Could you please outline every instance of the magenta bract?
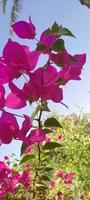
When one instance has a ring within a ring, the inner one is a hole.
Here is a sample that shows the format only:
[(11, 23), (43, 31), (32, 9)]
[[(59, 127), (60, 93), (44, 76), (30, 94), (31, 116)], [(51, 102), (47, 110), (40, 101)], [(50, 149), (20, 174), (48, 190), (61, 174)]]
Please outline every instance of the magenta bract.
[(36, 33), (35, 27), (32, 23), (31, 18), (28, 18), (31, 20), (29, 22), (23, 21), (19, 21), (15, 23), (11, 26), (13, 30), (20, 38), (27, 39), (34, 39), (34, 38), (36, 34), (35, 31)]
[[(3, 77), (1, 74), (0, 77), (1, 83), (6, 83), (14, 78), (16, 78), (20, 77), (23, 73), (27, 73), (28, 74), (35, 68), (38, 61), (39, 55), (40, 57), (40, 52), (36, 51), (34, 51), (30, 52), (28, 47), (24, 45), (20, 45), (19, 43), (15, 42), (14, 42), (10, 39), (9, 39), (3, 50), (3, 57), (0, 61), (0, 69), (2, 74), (3, 72)], [(4, 77), (4, 82), (3, 80)]]
[(0, 84), (0, 109), (2, 109), (5, 105), (5, 96), (4, 98), (5, 94), (5, 90), (3, 86), (3, 85)]
[(12, 139), (16, 138), (16, 135), (19, 130), (19, 127), (16, 119), (12, 114), (5, 112), (3, 112), (0, 119), (0, 139), (1, 143), (8, 144), (12, 141)]

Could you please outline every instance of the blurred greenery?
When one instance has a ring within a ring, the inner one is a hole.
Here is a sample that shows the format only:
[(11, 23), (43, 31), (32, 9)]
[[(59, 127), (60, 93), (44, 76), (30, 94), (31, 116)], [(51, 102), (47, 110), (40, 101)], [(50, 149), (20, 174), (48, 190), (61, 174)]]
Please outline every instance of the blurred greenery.
[[(46, 134), (47, 138), (47, 139), (51, 139), (51, 145), (49, 140), (45, 141), (47, 142), (40, 143), (40, 150), (41, 156), (38, 164), (38, 148), (37, 144), (32, 145), (32, 149), (30, 153), (28, 155), (24, 152), (19, 163), (15, 167), (15, 163), (14, 162), (13, 167), (20, 171), (24, 169), (27, 164), (31, 164), (30, 170), (35, 183), (34, 187), (37, 194), (37, 200), (38, 198), (41, 200), (40, 194), (42, 195), (44, 199), (52, 200), (55, 195), (59, 192), (63, 192), (63, 200), (80, 200), (80, 197), (83, 196), (82, 200), (90, 200), (90, 115), (86, 114), (81, 114), (79, 115), (73, 114), (66, 116), (58, 116), (55, 112), (54, 114), (54, 118), (60, 123), (62, 127), (58, 128), (59, 127), (52, 128), (52, 131)], [(57, 172), (60, 168), (62, 170), (64, 174), (70, 172), (74, 174), (73, 180), (73, 184), (69, 185), (67, 185), (63, 184), (63, 180), (57, 177)], [(55, 188), (50, 188), (50, 183), (51, 181), (55, 181), (57, 185)], [(20, 191), (21, 193), (21, 188)]]

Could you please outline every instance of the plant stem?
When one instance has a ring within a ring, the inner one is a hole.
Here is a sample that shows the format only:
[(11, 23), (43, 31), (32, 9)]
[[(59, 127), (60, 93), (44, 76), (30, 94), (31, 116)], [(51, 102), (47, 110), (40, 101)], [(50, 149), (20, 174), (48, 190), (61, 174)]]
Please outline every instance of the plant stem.
[[(38, 149), (38, 167), (36, 168), (39, 168), (41, 163), (41, 154), (40, 143), (39, 141), (37, 145)], [(42, 108), (41, 108), (38, 119), (37, 122), (38, 120), (38, 127), (40, 130), (41, 126), (41, 120), (42, 112)], [(38, 178), (38, 169), (36, 169), (35, 177), (34, 178), (33, 183), (33, 187), (35, 187), (37, 176)], [(35, 189), (33, 189), (33, 200), (35, 197)]]

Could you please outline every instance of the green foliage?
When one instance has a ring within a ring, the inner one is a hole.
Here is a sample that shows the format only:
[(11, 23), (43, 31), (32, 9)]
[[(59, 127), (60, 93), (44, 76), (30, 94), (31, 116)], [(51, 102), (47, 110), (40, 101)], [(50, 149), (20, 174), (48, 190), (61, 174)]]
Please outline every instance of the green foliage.
[(36, 50), (41, 51), (46, 50), (46, 46), (44, 44), (40, 44), (38, 45)]
[[(11, 6), (11, 10), (10, 23), (11, 24), (16, 21), (18, 17), (18, 13), (20, 12), (23, 2), (23, 0), (13, 0), (9, 3), (13, 6)], [(6, 11), (6, 9), (7, 3), (10, 1), (6, 0), (2, 0), (2, 9), (4, 14)]]
[(59, 143), (53, 142), (49, 142), (45, 143), (45, 144), (43, 148), (45, 150), (49, 150), (54, 149), (61, 146)]
[(21, 2), (23, 1), (19, 0), (13, 0), (13, 4), (11, 10), (11, 15), (10, 24), (11, 24), (16, 21), (17, 17), (18, 19), (18, 14), (21, 8)]
[[(80, 197), (82, 194), (85, 200), (90, 200), (90, 116), (85, 114), (78, 116), (75, 114), (64, 116), (59, 117), (57, 114), (56, 119), (54, 113), (54, 117), (49, 118), (50, 122), (50, 126), (52, 126), (52, 118), (54, 121), (53, 132), (47, 129), (48, 131), (47, 137), (51, 138), (50, 142), (43, 141), (45, 142), (33, 144), (30, 151), (26, 153), (26, 146), (22, 145), (21, 149), (22, 155), (20, 161), (16, 161), (12, 164), (14, 171), (21, 172), (25, 170), (30, 165), (28, 168), (32, 177), (32, 181), (31, 182), (32, 186), (30, 191), (25, 191), (25, 189), (20, 186), (18, 188), (18, 193), (16, 193), (14, 197), (10, 195), (9, 199), (29, 199), (30, 197), (34, 199), (41, 200), (43, 199), (48, 200), (52, 200), (57, 194), (60, 190), (63, 194), (62, 200), (80, 200)], [(72, 172), (74, 176), (72, 180), (73, 184), (69, 185), (64, 185), (64, 180), (56, 176), (59, 169), (63, 170), (63, 174), (70, 172)], [(50, 187), (50, 183), (54, 181), (56, 182), (56, 187)], [(46, 120), (44, 124), (48, 126), (49, 122)], [(58, 136), (62, 135), (61, 140)], [(62, 130), (60, 123), (62, 124)], [(9, 164), (10, 166), (10, 161)], [(35, 198), (34, 197), (35, 194)]]
[[(61, 120), (62, 120), (63, 132), (63, 136), (62, 145), (64, 146), (59, 149), (61, 150), (57, 152), (57, 155), (54, 161), (53, 162), (57, 161), (57, 167), (59, 166), (65, 170), (66, 172), (67, 170), (67, 169), (73, 172), (74, 174), (74, 188), (73, 193), (74, 197), (76, 193), (76, 190), (79, 194), (81, 190), (82, 191), (86, 193), (89, 193), (90, 189), (90, 169), (89, 171), (90, 165), (90, 128), (89, 130), (90, 124), (90, 116), (85, 114), (81, 116), (82, 115), (78, 116), (74, 114), (73, 114), (66, 117), (63, 116)], [(62, 131), (58, 129), (59, 133), (62, 133)], [(85, 200), (88, 199), (85, 195)]]
[(54, 118), (48, 118), (44, 123), (45, 127), (58, 127), (62, 128), (61, 124)]
[(58, 39), (53, 45), (52, 50), (53, 48), (53, 51), (59, 52), (65, 50), (64, 44), (64, 40), (62, 39)]
[(52, 25), (51, 29), (49, 29), (47, 30), (46, 35), (48, 35), (53, 34), (54, 36), (54, 34), (58, 36), (59, 35), (63, 36), (61, 35), (68, 36), (75, 37), (72, 32), (68, 29), (62, 26), (63, 25), (58, 25), (56, 22)]
[(28, 155), (26, 155), (21, 159), (20, 164), (25, 163), (28, 161), (30, 162), (33, 158), (34, 158), (36, 157), (32, 154)]
[(6, 8), (7, 2), (9, 0), (2, 0), (2, 9), (4, 14), (6, 12)]
[(26, 144), (22, 144), (21, 149), (21, 155), (20, 155), (21, 157), (23, 153), (24, 155), (25, 149), (26, 151), (27, 145)]

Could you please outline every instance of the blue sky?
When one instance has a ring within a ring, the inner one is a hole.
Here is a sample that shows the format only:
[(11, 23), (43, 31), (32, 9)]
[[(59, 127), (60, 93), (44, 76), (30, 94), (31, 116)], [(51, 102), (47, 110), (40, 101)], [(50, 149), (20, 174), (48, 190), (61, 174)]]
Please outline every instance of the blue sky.
[[(74, 34), (76, 37), (76, 39), (69, 37), (64, 37), (65, 43), (68, 50), (72, 55), (76, 54), (85, 53), (87, 54), (87, 60), (81, 75), (81, 81), (73, 81), (66, 85), (64, 89), (64, 97), (63, 102), (68, 105), (69, 109), (67, 110), (66, 108), (59, 104), (56, 107), (56, 104), (50, 104), (50, 107), (52, 111), (57, 111), (59, 115), (60, 114), (68, 114), (74, 112), (78, 113), (83, 109), (84, 112), (90, 112), (90, 58), (90, 9), (80, 4), (79, 0), (44, 0), (46, 1), (38, 0), (39, 1), (33, 0), (23, 0), (23, 7), (20, 13), (19, 14), (19, 19), (27, 21), (29, 16), (31, 15), (33, 23), (36, 25), (37, 33), (37, 37), (39, 37), (40, 33), (45, 29), (51, 26), (55, 21), (70, 29)], [(6, 15), (3, 15), (1, 9), (0, 12), (0, 20), (1, 24), (0, 37), (0, 55), (5, 44), (10, 36), (9, 31), (9, 18), (10, 14), (11, 0), (8, 0), (7, 9)], [(2, 159), (3, 155), (5, 155), (11, 152), (15, 152), (18, 156), (19, 154), (19, 149), (20, 145), (16, 142), (11, 143), (13, 144), (7, 145), (2, 145), (0, 158)], [(13, 41), (14, 39), (16, 40), (22, 44), (23, 44), (23, 41), (16, 36), (13, 36)], [(32, 48), (32, 46), (31, 41), (26, 40), (25, 42)]]

